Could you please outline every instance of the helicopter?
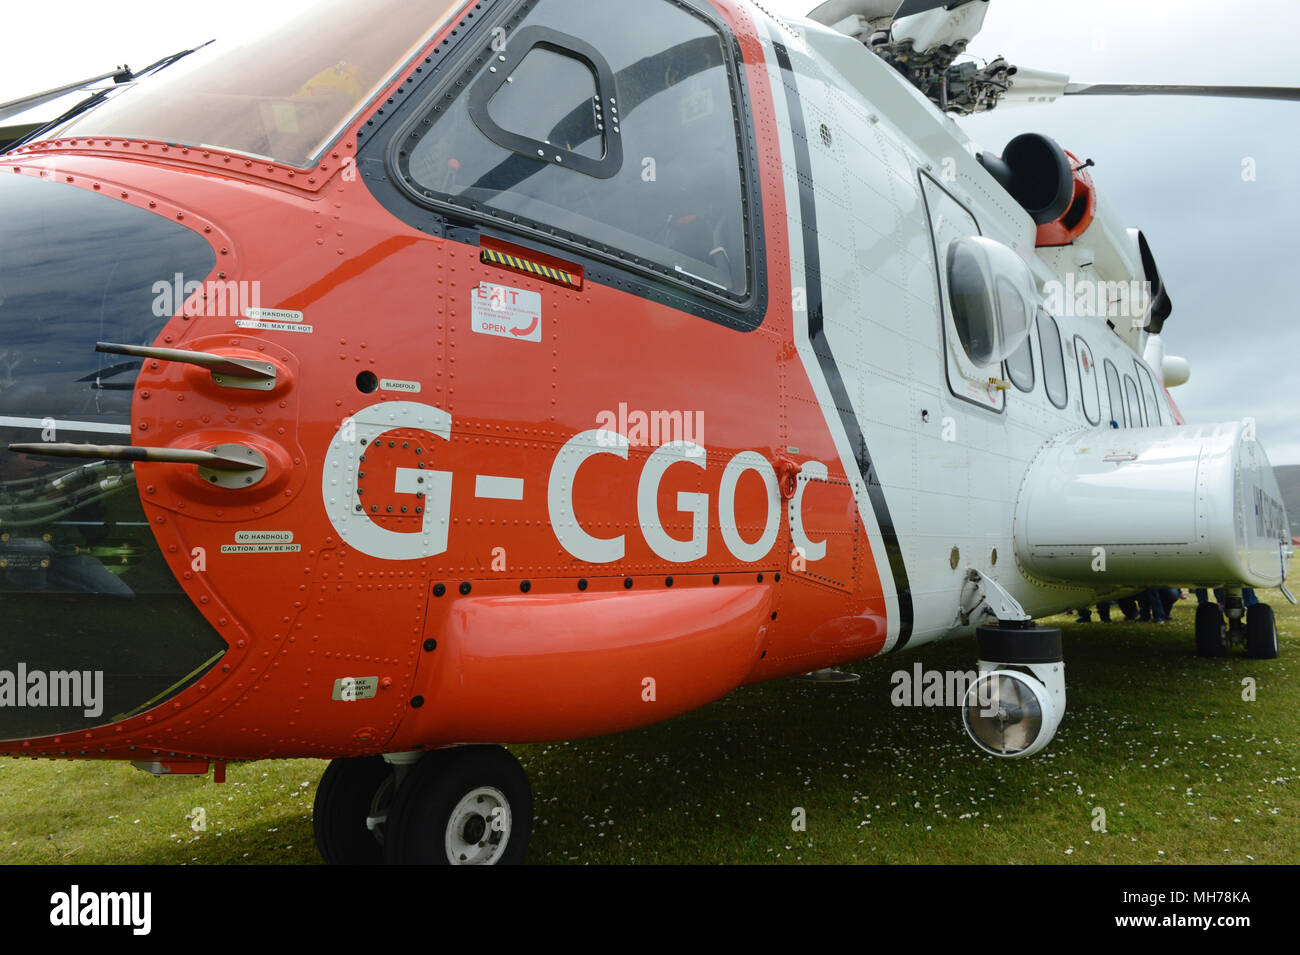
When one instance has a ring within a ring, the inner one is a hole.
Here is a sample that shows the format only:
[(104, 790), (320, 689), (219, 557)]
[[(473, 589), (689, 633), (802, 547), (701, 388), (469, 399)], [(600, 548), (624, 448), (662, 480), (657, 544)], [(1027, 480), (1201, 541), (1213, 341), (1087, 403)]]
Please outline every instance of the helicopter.
[(1276, 478), (1251, 421), (1188, 425), (1170, 393), (1191, 375), (1162, 337), (1174, 309), (1149, 242), (1111, 209), (1088, 164), (1046, 136), (1026, 132), (997, 153), (979, 148), (952, 118), (1075, 95), (1208, 95), (1300, 100), (1294, 88), (1090, 85), (1006, 62), (964, 62), (991, 0), (830, 0), (806, 18), (779, 18), (755, 0), (375, 0), (331, 0), (258, 36), (187, 49), (137, 73), (125, 68), (0, 106), (0, 123), (79, 91), (88, 95), (52, 122), (13, 128), (0, 161), (0, 684), (0, 753), (22, 757), (125, 760), (154, 775), (224, 775), (229, 760), (329, 758), (312, 813), (317, 846), (330, 864), (498, 864), (524, 861), (534, 819), (531, 785), (506, 745), (613, 734), (673, 718), (753, 683), (807, 674), (956, 637), (976, 637), (978, 675), (961, 702), (962, 724), (981, 754), (1014, 760), (1045, 749), (1067, 705), (1061, 632), (1035, 620), (1160, 584), (1223, 588), (1224, 600), (1197, 608), (1196, 653), (1276, 658), (1278, 632), (1268, 604), (1245, 605), (1244, 588), (1285, 588), (1292, 536)]

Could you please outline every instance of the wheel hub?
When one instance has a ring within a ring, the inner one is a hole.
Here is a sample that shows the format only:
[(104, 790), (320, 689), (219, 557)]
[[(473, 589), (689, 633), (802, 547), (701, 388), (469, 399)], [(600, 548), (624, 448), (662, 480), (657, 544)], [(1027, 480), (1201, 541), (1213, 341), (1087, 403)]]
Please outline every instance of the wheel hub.
[(508, 843), (512, 824), (510, 805), (504, 793), (494, 787), (484, 786), (473, 790), (462, 797), (451, 812), (445, 835), (445, 849), (449, 863), (457, 865), (493, 864), (501, 857)]

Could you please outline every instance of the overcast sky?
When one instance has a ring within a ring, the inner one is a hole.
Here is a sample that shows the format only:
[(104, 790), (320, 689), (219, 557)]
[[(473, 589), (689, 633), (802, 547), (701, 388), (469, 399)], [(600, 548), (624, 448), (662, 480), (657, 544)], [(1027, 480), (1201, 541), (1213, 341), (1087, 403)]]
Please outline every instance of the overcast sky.
[[(1047, 106), (1003, 110), (963, 122), (973, 137), (995, 152), (1021, 131), (1043, 132), (1098, 166), (1093, 173), (1102, 195), (1126, 223), (1147, 233), (1176, 308), (1165, 333), (1169, 352), (1190, 358), (1193, 380), (1171, 393), (1191, 422), (1253, 418), (1274, 464), (1300, 464), (1300, 416), (1293, 411), (1300, 396), (1300, 322), (1291, 284), (1300, 274), (1296, 219), (1300, 204), (1300, 104), (1146, 97), (1142, 98), (1078, 98)], [(984, 29), (970, 50), (984, 59), (1003, 54), (1019, 65), (1068, 73), (1076, 80), (1300, 86), (1295, 44), (1300, 35), (1300, 3), (1290, 0), (1055, 0), (993, 0)], [(127, 64), (138, 68), (177, 50), (244, 28), (250, 19), (273, 9), (277, 18), (311, 6), (310, 0), (223, 0), (219, 10), (167, 0), (135, 0), (113, 5), (67, 0), (56, 5), (10, 4), (5, 11), (6, 54), (0, 62), (0, 102)], [(804, 14), (816, 4), (807, 0), (765, 0), (765, 5), (784, 14)], [(1254, 159), (1257, 179), (1243, 181), (1243, 160)]]

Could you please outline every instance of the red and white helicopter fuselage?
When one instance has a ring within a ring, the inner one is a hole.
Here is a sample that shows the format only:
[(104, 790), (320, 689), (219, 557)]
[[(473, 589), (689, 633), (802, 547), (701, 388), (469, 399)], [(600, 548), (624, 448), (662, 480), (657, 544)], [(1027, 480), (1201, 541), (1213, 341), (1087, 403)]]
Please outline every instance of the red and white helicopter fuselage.
[[(67, 543), (81, 525), (156, 553), (193, 617), (167, 618), (125, 571), (116, 578), (137, 597), (81, 584), (10, 575), (0, 603), (34, 615), (32, 596), (51, 592), (125, 637), (88, 663), (88, 633), (43, 616), (42, 635), (0, 660), (33, 671), (103, 670), (108, 706), (38, 719), (17, 707), (0, 751), (22, 755), (129, 759), (180, 773), (232, 758), (389, 756), (397, 764), (452, 745), (552, 740), (611, 733), (671, 718), (751, 684), (917, 647), (999, 622), (1009, 626), (1157, 584), (1280, 587), (1290, 538), (1276, 483), (1249, 421), (1192, 430), (1167, 394), (1181, 363), (1165, 357), (1149, 301), (1126, 313), (1123, 293), (1159, 282), (1141, 234), (1120, 227), (1084, 168), (1070, 170), (1070, 210), (1038, 224), (955, 122), (859, 40), (811, 21), (783, 22), (747, 0), (641, 0), (591, 15), (565, 27), (568, 2), (440, 4), (435, 27), (305, 166), (235, 148), (95, 125), (95, 117), (0, 157), (0, 203), (62, 198), (165, 222), (210, 270), (178, 276), (171, 309), (140, 340), (113, 342), (111, 330), (44, 345), (91, 353), (98, 341), (144, 350), (120, 414), (51, 407), (15, 383), (0, 391), (0, 423), (8, 440), (55, 462), (71, 443), (141, 448), (103, 493), (122, 508), (103, 517), (38, 508), (36, 524), (0, 520), (6, 539)], [(530, 47), (590, 70), (604, 150), (528, 141)], [(528, 213), (562, 207), (602, 230), (587, 236)], [(132, 679), (171, 636), (177, 648), (152, 681)], [(258, 303), (214, 310), (214, 299), (252, 287)], [(465, 92), (440, 93), (440, 71), (463, 71)], [(218, 369), (158, 349), (223, 356)], [(340, 67), (325, 96), (355, 81)], [(34, 478), (6, 471), (14, 495)], [(67, 480), (66, 461), (35, 475)], [(183, 460), (216, 448), (226, 461)], [(1063, 681), (1043, 680), (1063, 708)]]

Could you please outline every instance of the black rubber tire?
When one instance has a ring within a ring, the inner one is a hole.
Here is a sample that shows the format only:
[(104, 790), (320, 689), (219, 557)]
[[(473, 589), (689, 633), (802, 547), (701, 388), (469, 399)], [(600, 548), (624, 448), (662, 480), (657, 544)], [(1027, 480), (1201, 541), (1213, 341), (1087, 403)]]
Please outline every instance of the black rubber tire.
[(317, 848), (328, 865), (381, 865), (384, 860), (382, 844), (366, 826), (374, 798), (382, 786), (392, 778), (394, 769), (379, 756), (332, 760), (318, 785), (313, 808), (313, 827)]
[(1195, 620), (1195, 633), (1197, 656), (1211, 658), (1226, 656), (1227, 648), (1224, 636), (1224, 617), (1220, 607), (1213, 603), (1198, 604)]
[(1247, 656), (1254, 659), (1277, 659), (1280, 654), (1278, 637), (1273, 610), (1269, 605), (1260, 603), (1248, 608), (1246, 626), (1246, 646)]
[(465, 746), (429, 752), (411, 769), (396, 794), (389, 817), (384, 848), (384, 860), (391, 865), (453, 865), (447, 855), (445, 840), (452, 813), (463, 797), (479, 787), (492, 786), (504, 796), (510, 809), (511, 827), (505, 846), (495, 864), (521, 864), (524, 860), (533, 826), (534, 802), (527, 775), (513, 755), (500, 746)]

